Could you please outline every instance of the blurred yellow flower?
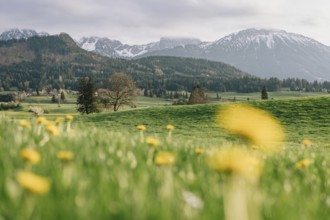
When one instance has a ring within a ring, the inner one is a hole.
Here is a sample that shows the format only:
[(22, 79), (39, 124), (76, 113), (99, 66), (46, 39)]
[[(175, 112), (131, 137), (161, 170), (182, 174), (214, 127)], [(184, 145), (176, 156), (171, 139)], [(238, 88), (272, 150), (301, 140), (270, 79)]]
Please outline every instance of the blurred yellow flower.
[(275, 118), (265, 111), (245, 104), (234, 104), (223, 107), (219, 111), (217, 117), (217, 121), (220, 126), (221, 127), (231, 133), (242, 137), (246, 139), (250, 144), (258, 147), (265, 150), (273, 150), (281, 144), (285, 137), (284, 131), (281, 125)]
[(310, 140), (306, 139), (304, 139), (302, 143), (304, 147), (306, 147), (307, 148), (312, 146), (313, 144)]
[(19, 171), (16, 177), (16, 178), (18, 182), (22, 187), (31, 192), (38, 194), (44, 194), (48, 192), (50, 188), (50, 185), (49, 180), (43, 177), (37, 175), (31, 172), (23, 171)]
[(218, 171), (227, 173), (232, 174), (237, 174), (241, 176), (250, 181), (258, 180), (261, 174), (263, 166), (263, 162), (256, 156), (246, 149), (240, 148), (234, 147), (236, 148), (221, 149), (214, 152), (209, 158), (209, 163), (211, 167)]
[(24, 119), (22, 120), (20, 120), (19, 123), (20, 126), (28, 128), (31, 128), (31, 126), (30, 122)]
[(48, 120), (44, 117), (39, 117), (37, 118), (36, 119), (36, 123), (39, 124), (44, 124), (44, 125), (48, 123)]
[(166, 126), (166, 129), (169, 131), (173, 131), (175, 127), (173, 125), (169, 124)]
[(137, 129), (141, 131), (145, 131), (146, 130), (146, 126), (144, 125), (139, 125), (138, 124)]
[(308, 167), (312, 162), (312, 161), (308, 159), (304, 159), (299, 161), (295, 164), (296, 168), (300, 169), (304, 169)]
[(155, 157), (154, 162), (155, 160), (155, 164), (160, 165), (170, 165), (174, 163), (175, 163), (175, 155), (173, 153), (164, 151), (160, 151), (160, 153), (159, 151)]
[(71, 115), (66, 115), (66, 116), (67, 121), (71, 121), (75, 118)]
[(195, 150), (195, 154), (199, 155), (204, 153), (204, 149), (202, 148), (196, 148)]
[(59, 136), (60, 134), (60, 132), (57, 126), (52, 124), (51, 124), (47, 126), (47, 131), (53, 135), (55, 136)]
[(69, 161), (73, 159), (74, 157), (74, 156), (73, 152), (69, 151), (59, 151), (57, 154), (57, 158), (62, 161)]
[(55, 125), (56, 123), (57, 125), (64, 122), (64, 118), (62, 117), (57, 117), (55, 121)]
[(153, 147), (157, 147), (160, 143), (160, 141), (158, 139), (150, 137), (147, 137), (146, 139), (146, 143), (151, 146)]
[(25, 160), (31, 163), (32, 164), (39, 164), (40, 160), (40, 154), (36, 151), (30, 148), (24, 148), (26, 149), (22, 149), (20, 153), (21, 153), (21, 157)]

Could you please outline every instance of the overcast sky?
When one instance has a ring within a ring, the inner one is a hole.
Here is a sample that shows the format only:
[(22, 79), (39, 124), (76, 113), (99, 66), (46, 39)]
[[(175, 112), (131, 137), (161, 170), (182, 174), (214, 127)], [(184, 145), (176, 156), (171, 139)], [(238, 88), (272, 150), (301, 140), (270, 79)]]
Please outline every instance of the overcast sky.
[(0, 32), (13, 28), (24, 28), (47, 32), (51, 34), (57, 34), (61, 32), (66, 32), (76, 39), (85, 36), (97, 36), (120, 40), (121, 42), (129, 44), (139, 44), (156, 41), (161, 37), (194, 37), (206, 41), (215, 41), (233, 32), (249, 28), (263, 28), (280, 29), (304, 35), (315, 39), (326, 45), (330, 46), (330, 0), (325, 0), (0, 0)]

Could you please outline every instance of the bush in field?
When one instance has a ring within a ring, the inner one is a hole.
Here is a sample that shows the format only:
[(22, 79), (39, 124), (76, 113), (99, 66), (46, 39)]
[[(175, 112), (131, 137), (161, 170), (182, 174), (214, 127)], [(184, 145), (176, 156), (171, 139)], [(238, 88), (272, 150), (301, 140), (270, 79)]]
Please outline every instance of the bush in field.
[(0, 110), (4, 110), (15, 109), (21, 108), (21, 107), (20, 103), (12, 102), (8, 102), (10, 103), (1, 103), (0, 106)]
[(44, 109), (43, 109), (40, 107), (36, 107), (30, 106), (28, 111), (34, 115), (37, 116), (43, 115), (45, 113)]

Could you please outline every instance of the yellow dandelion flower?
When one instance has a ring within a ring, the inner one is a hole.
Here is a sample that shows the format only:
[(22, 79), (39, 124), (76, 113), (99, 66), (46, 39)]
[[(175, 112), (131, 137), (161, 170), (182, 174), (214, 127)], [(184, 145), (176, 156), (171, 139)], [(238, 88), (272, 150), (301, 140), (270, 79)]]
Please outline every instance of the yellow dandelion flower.
[(19, 123), (20, 126), (28, 128), (31, 128), (31, 126), (30, 122), (24, 119), (22, 120), (20, 120)]
[(155, 147), (159, 146), (160, 142), (158, 139), (150, 137), (146, 138), (146, 143), (151, 146), (154, 147)]
[(195, 150), (195, 154), (199, 155), (204, 153), (204, 149), (202, 148), (196, 148)]
[(173, 131), (175, 127), (173, 125), (169, 124), (166, 126), (166, 129), (169, 131)]
[(56, 123), (57, 125), (63, 123), (64, 122), (64, 118), (62, 117), (57, 117), (55, 121), (55, 125)]
[(233, 104), (224, 107), (218, 112), (217, 119), (219, 126), (231, 133), (243, 137), (252, 145), (258, 146), (260, 148), (267, 150), (273, 150), (281, 144), (285, 137), (283, 129), (280, 123), (273, 117), (267, 112), (257, 108), (244, 104)]
[(248, 180), (253, 181), (258, 180), (260, 176), (262, 171), (263, 163), (260, 159), (247, 150), (242, 148), (230, 148), (228, 149), (221, 149), (214, 152), (209, 158), (209, 163), (211, 167), (220, 172), (223, 172), (231, 174), (237, 174)]
[(142, 131), (142, 132), (146, 130), (146, 126), (144, 125), (138, 125), (137, 128), (138, 130)]
[(59, 136), (60, 134), (60, 132), (57, 126), (52, 124), (51, 124), (47, 126), (47, 131), (53, 135), (55, 136)]
[(38, 194), (44, 194), (48, 192), (50, 188), (50, 185), (49, 180), (43, 177), (37, 175), (31, 172), (23, 171), (21, 171), (17, 174), (16, 178), (18, 182), (22, 187), (31, 192)]
[(160, 165), (170, 165), (174, 163), (175, 163), (175, 156), (174, 154), (170, 152), (161, 151), (156, 154), (158, 155), (156, 155), (154, 160), (155, 164)]
[(304, 147), (308, 148), (312, 146), (313, 144), (310, 140), (306, 139), (304, 139), (302, 143)]
[(300, 169), (304, 169), (308, 167), (312, 162), (312, 161), (308, 159), (305, 159), (298, 161), (295, 165), (296, 168)]
[(41, 124), (45, 125), (49, 122), (48, 121), (45, 117), (38, 117), (37, 119), (36, 117), (36, 122), (37, 124)]
[(66, 116), (67, 121), (71, 121), (75, 118), (71, 115), (66, 115)]
[(26, 149), (22, 149), (20, 153), (22, 158), (32, 164), (39, 164), (40, 160), (40, 154), (36, 151), (30, 148), (24, 148)]
[(62, 161), (69, 161), (73, 159), (74, 157), (74, 156), (73, 152), (69, 151), (59, 151), (57, 154), (57, 158)]

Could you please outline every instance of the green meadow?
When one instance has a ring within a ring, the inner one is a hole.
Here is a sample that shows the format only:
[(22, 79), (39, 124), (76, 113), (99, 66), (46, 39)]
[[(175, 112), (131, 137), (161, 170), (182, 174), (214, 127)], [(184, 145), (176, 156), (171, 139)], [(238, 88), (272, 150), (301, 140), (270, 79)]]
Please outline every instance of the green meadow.
[[(259, 94), (240, 95), (227, 93), (221, 95), (222, 101), (216, 100), (214, 94), (209, 94), (212, 102), (204, 105), (172, 106), (170, 100), (141, 97), (136, 98), (138, 109), (126, 109), (116, 112), (105, 111), (101, 113), (89, 115), (78, 115), (75, 110), (75, 97), (70, 97), (67, 103), (62, 103), (61, 107), (49, 103), (50, 98), (29, 98), (23, 103), (21, 110), (0, 112), (0, 220), (13, 219), (169, 219), (234, 219), (237, 212), (240, 219), (327, 219), (330, 212), (330, 99), (329, 95), (318, 95), (306, 97), (302, 93), (288, 94), (269, 94), (272, 99), (267, 101), (259, 101)], [(220, 109), (231, 104), (225, 100), (233, 98), (268, 112), (276, 118), (282, 126), (286, 137), (275, 153), (266, 153), (257, 149), (251, 149), (244, 139), (230, 134), (216, 123), (216, 116)], [(244, 170), (244, 177), (240, 172), (242, 161), (246, 160), (244, 155), (229, 161), (230, 169), (213, 168), (209, 159), (220, 149), (228, 149), (238, 145), (254, 158), (261, 162), (260, 174), (250, 174), (254, 181), (249, 180), (249, 171)], [(69, 114), (75, 116), (72, 121), (65, 120), (55, 125), (51, 129), (46, 125), (38, 122), (28, 111), (28, 106), (37, 106), (47, 109), (49, 113), (44, 115), (48, 120), (53, 121), (58, 117), (65, 117)], [(21, 180), (19, 176), (23, 172), (31, 172), (45, 179), (48, 187), (41, 186), (31, 178), (27, 180), (32, 186)], [(38, 162), (23, 156), (21, 151), (27, 148), (32, 149), (41, 157)], [(68, 158), (62, 158), (57, 154), (61, 151), (70, 152), (75, 156)], [(158, 140), (159, 144), (147, 143), (146, 139), (151, 137)], [(174, 130), (170, 132), (165, 128), (169, 124), (174, 125)], [(137, 129), (137, 125), (144, 125), (147, 130), (141, 131)], [(21, 119), (26, 119), (29, 125), (21, 124)]]

